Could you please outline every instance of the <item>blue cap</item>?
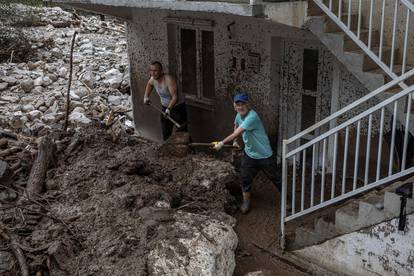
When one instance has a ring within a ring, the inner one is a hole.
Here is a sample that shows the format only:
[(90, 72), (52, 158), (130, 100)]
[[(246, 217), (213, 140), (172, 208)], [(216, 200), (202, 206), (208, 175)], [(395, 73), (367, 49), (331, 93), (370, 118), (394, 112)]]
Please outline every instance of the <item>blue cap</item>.
[(245, 93), (239, 93), (234, 96), (234, 101), (235, 103), (240, 102), (248, 102), (248, 95)]

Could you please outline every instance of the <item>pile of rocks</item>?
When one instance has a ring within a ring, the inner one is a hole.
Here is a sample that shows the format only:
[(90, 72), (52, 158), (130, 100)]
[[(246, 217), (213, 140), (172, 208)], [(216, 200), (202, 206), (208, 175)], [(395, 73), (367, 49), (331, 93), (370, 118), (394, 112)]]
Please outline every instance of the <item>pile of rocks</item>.
[[(37, 49), (37, 54), (25, 63), (6, 63), (0, 64), (0, 122), (1, 126), (13, 129), (28, 129), (32, 131), (43, 128), (58, 127), (57, 123), (63, 119), (64, 115), (69, 72), (70, 46), (72, 36), (75, 30), (79, 31), (74, 49), (74, 63), (72, 85), (70, 93), (71, 103), (70, 122), (76, 127), (88, 125), (92, 123), (94, 119), (101, 122), (110, 109), (114, 110), (131, 111), (131, 100), (129, 93), (129, 81), (126, 37), (120, 32), (114, 30), (120, 25), (112, 21), (100, 22), (97, 17), (91, 17), (79, 17), (81, 22), (79, 30), (71, 27), (65, 28), (55, 28), (51, 25), (40, 27), (33, 27), (25, 29), (33, 44), (33, 48)], [(72, 21), (72, 15), (57, 7), (49, 9), (36, 7), (36, 11), (44, 21), (51, 21), (55, 19)], [(130, 112), (128, 117), (132, 117), (132, 112)]]

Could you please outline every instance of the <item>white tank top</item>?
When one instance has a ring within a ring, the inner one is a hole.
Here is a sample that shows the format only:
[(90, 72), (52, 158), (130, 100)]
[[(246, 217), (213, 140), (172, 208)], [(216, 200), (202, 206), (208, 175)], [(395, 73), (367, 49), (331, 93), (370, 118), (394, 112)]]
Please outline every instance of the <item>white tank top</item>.
[[(172, 98), (169, 90), (167, 85), (165, 83), (165, 78), (164, 80), (164, 84), (159, 84), (158, 81), (154, 80), (153, 79), (154, 87), (158, 95), (159, 95), (162, 106), (167, 107), (168, 107), (169, 104)], [(183, 98), (179, 93), (177, 90), (177, 101), (175, 105), (177, 105), (183, 102)]]

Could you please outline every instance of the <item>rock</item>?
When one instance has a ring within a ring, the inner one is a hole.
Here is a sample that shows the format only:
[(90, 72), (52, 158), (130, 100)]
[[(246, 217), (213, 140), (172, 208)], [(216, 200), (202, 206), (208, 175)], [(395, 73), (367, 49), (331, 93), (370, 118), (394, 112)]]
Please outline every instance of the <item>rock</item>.
[(33, 90), (31, 91), (35, 94), (42, 94), (43, 92), (43, 87), (41, 86), (35, 86)]
[(45, 65), (45, 70), (46, 70), (50, 73), (54, 73), (58, 70), (57, 69), (54, 65), (48, 64)]
[(58, 78), (55, 74), (49, 73), (51, 74), (47, 74), (47, 76), (52, 82), (56, 82), (58, 79)]
[(76, 90), (75, 89), (74, 94), (76, 94), (79, 98), (80, 99), (88, 95), (88, 91), (87, 89), (83, 87), (79, 87), (80, 88)]
[(116, 77), (109, 79), (107, 82), (111, 88), (118, 89), (120, 86), (122, 82), (122, 77)]
[(42, 86), (43, 84), (43, 77), (41, 76), (37, 78), (34, 80), (34, 85), (37, 86)]
[(89, 125), (92, 121), (88, 118), (82, 113), (76, 112), (72, 112), (69, 116), (69, 121), (77, 125)]
[(74, 91), (70, 91), (70, 98), (74, 100), (80, 100), (80, 98)]
[(66, 78), (68, 71), (65, 67), (61, 67), (58, 72), (58, 76), (62, 78)]
[(160, 240), (149, 253), (148, 260), (149, 275), (232, 275), (235, 267), (235, 256), (234, 251), (237, 246), (238, 240), (237, 236), (232, 227), (228, 224), (201, 215), (179, 212), (174, 215), (176, 221), (173, 227), (174, 231), (171, 235), (172, 239), (168, 239)]
[(79, 107), (73, 108), (75, 109), (71, 112), (84, 113), (85, 113), (85, 109), (81, 107), (77, 106)]
[(44, 76), (43, 78), (43, 82), (42, 86), (45, 87), (53, 83), (53, 82), (48, 76)]
[(25, 96), (20, 99), (20, 100), (22, 104), (31, 104), (35, 101), (35, 97), (33, 96)]
[(57, 101), (54, 101), (52, 105), (53, 106), (50, 106), (46, 113), (57, 113), (59, 110), (59, 106)]
[(27, 93), (31, 92), (34, 87), (34, 81), (30, 79), (27, 79), (20, 83), (20, 85), (22, 89), (25, 93)]
[(46, 106), (40, 106), (38, 109), (39, 111), (44, 112), (48, 109), (47, 108)]
[(110, 70), (105, 73), (105, 77), (106, 79), (110, 79), (114, 77), (121, 76), (122, 76), (122, 74), (118, 69), (114, 69), (114, 68)]
[(2, 96), (1, 99), (2, 100), (13, 103), (15, 103), (19, 102), (19, 98), (14, 96)]
[(1, 275), (6, 274), (12, 270), (15, 261), (12, 254), (6, 251), (0, 251), (0, 273)]
[(30, 61), (27, 63), (27, 66), (29, 70), (33, 70), (37, 68), (37, 65), (34, 63)]
[(0, 91), (2, 91), (6, 89), (8, 87), (8, 83), (4, 82), (1, 82), (0, 85)]
[(81, 45), (79, 48), (79, 50), (88, 54), (93, 54), (94, 50), (94, 47), (92, 43), (88, 43)]
[(34, 104), (35, 109), (40, 109), (38, 108), (45, 105), (45, 101), (44, 101), (41, 99), (40, 99), (36, 101), (35, 106)]
[(32, 110), (34, 111), (30, 111), (28, 114), (29, 118), (33, 121), (33, 120), (41, 118), (41, 116), (44, 114), (40, 111), (38, 110)]
[(30, 112), (36, 109), (35, 108), (32, 104), (26, 104), (28, 105), (23, 105), (21, 109), (22, 111), (28, 113), (26, 112)]
[(3, 83), (4, 82), (8, 83), (8, 85), (12, 86), (16, 84), (17, 84), (17, 79), (12, 77), (6, 76), (2, 77), (0, 79)]
[(83, 73), (81, 79), (88, 87), (92, 89), (94, 86), (95, 77), (93, 72), (91, 71), (93, 70), (88, 69), (87, 71)]
[(55, 41), (56, 44), (59, 45), (64, 45), (66, 43), (64, 39), (60, 38), (56, 38)]
[(75, 108), (78, 107), (84, 108), (84, 106), (82, 102), (76, 101), (71, 101), (71, 107)]
[(120, 105), (121, 103), (121, 97), (119, 96), (110, 95), (109, 97), (108, 95), (108, 103), (112, 105)]
[(47, 114), (45, 115), (41, 118), (44, 123), (49, 124), (55, 123), (56, 119), (55, 114), (53, 113), (49, 113), (51, 114)]

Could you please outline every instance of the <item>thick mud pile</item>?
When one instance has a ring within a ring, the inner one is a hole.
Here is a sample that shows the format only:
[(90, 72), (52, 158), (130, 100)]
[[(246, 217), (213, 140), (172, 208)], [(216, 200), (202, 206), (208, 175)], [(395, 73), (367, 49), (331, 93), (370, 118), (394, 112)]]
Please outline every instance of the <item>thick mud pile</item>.
[[(231, 219), (224, 212), (234, 212), (234, 200), (225, 187), (227, 183), (234, 181), (234, 170), (232, 165), (201, 154), (189, 155), (185, 158), (159, 157), (158, 144), (133, 136), (127, 136), (114, 144), (110, 135), (93, 131), (93, 134), (77, 134), (73, 139), (62, 139), (67, 142), (59, 145), (61, 152), (58, 157), (57, 167), (48, 170), (46, 182), (46, 190), (38, 199), (39, 205), (18, 206), (13, 202), (8, 203), (8, 219), (3, 220), (4, 225), (15, 233), (19, 244), (24, 250), (31, 273), (41, 272), (45, 275), (146, 275), (152, 269), (147, 263), (148, 253), (162, 240), (180, 244), (180, 239), (194, 234), (176, 227), (179, 214), (190, 213), (199, 215), (189, 223), (198, 227), (202, 226), (202, 218), (223, 221)], [(38, 215), (37, 223), (26, 224), (24, 218), (31, 213)], [(69, 155), (67, 146), (74, 140), (78, 141)], [(181, 245), (183, 255), (188, 254), (185, 247)]]

